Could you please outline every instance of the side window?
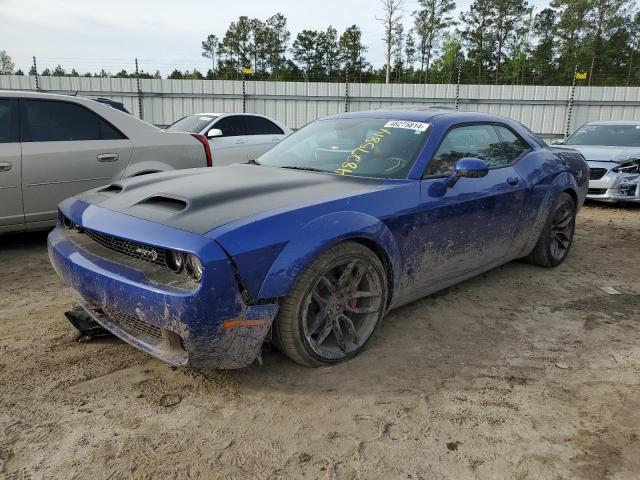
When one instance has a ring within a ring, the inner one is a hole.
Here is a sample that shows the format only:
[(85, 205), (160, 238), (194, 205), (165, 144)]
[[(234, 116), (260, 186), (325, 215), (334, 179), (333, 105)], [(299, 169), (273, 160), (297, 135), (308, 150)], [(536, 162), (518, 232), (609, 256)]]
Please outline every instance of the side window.
[(531, 150), (527, 145), (508, 128), (501, 126), (495, 126), (501, 141), (499, 148), (495, 151), (494, 155), (501, 161), (510, 164), (516, 161), (521, 156)]
[(247, 133), (249, 135), (281, 135), (285, 133), (282, 130), (282, 129), (272, 122), (264, 118), (255, 116), (246, 116), (244, 117)]
[(481, 158), (492, 168), (504, 167), (512, 163), (521, 155), (529, 150), (518, 137), (505, 127), (483, 124), (485, 125), (471, 125), (454, 128), (448, 132), (430, 163), (426, 175), (445, 175), (451, 173), (455, 164), (460, 158), (467, 157)]
[(23, 141), (39, 142), (54, 141), (69, 141), (96, 140), (100, 139), (98, 119), (95, 113), (76, 104), (68, 102), (52, 101), (26, 100), (21, 121), (23, 129)]
[(17, 105), (17, 101), (8, 99), (0, 99), (0, 143), (11, 143), (18, 142), (18, 128)]
[(491, 150), (493, 146), (498, 145), (500, 141), (495, 130), (492, 125), (487, 124), (485, 125), (473, 125), (457, 127), (449, 131), (444, 138), (440, 146), (429, 164), (427, 175), (441, 175), (451, 173), (455, 164), (460, 158), (467, 157), (474, 157), (487, 161), (490, 167), (494, 165), (489, 160), (491, 157)]
[(244, 130), (243, 120), (241, 116), (231, 116), (229, 117), (225, 117), (221, 119), (212, 126), (212, 128), (216, 128), (221, 130), (224, 137), (228, 137), (245, 135)]

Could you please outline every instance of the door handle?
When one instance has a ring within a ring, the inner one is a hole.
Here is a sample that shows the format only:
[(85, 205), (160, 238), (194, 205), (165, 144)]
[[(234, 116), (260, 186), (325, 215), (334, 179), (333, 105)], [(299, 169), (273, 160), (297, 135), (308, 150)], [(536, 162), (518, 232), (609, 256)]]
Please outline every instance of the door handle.
[(103, 153), (97, 155), (97, 160), (100, 162), (114, 162), (118, 160), (119, 158), (119, 154), (115, 153)]
[(516, 177), (508, 177), (507, 179), (507, 183), (510, 185), (514, 186), (518, 184), (519, 183), (519, 179)]
[(281, 137), (277, 136), (272, 138), (272, 142), (279, 142), (281, 139)]
[(242, 139), (238, 139), (233, 143), (238, 144), (242, 144), (248, 142), (246, 141), (248, 140), (240, 138)]
[(10, 171), (12, 168), (12, 163), (8, 162), (0, 162), (0, 172)]

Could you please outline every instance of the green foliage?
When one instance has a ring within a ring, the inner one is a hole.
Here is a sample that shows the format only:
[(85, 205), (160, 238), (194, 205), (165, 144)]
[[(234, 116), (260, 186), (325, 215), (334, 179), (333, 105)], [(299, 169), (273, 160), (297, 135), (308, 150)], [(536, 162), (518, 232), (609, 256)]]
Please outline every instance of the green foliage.
[[(304, 29), (292, 38), (285, 15), (277, 13), (264, 20), (242, 16), (230, 23), (221, 39), (210, 33), (201, 44), (201, 55), (211, 60), (211, 68), (204, 74), (195, 69), (183, 71), (176, 69), (167, 77), (173, 79), (242, 79), (244, 68), (251, 67), (255, 73), (249, 78), (257, 80), (383, 82), (454, 83), (459, 77), (462, 83), (527, 84), (565, 85), (573, 83), (575, 69), (587, 73), (587, 80), (576, 80), (580, 85), (640, 85), (640, 14), (636, 0), (551, 0), (548, 6), (534, 11), (527, 0), (475, 0), (454, 19), (455, 0), (417, 0), (417, 9), (404, 19), (403, 0), (379, 0), (382, 42), (370, 47), (363, 44), (360, 26), (353, 25), (340, 32), (330, 25), (325, 29)], [(385, 48), (385, 64), (374, 69), (365, 57), (369, 48)], [(43, 76), (81, 76), (76, 69), (66, 70), (58, 65), (52, 70), (46, 68), (39, 73)], [(0, 74), (13, 72), (16, 66), (6, 51), (0, 49)], [(114, 74), (104, 70), (99, 73), (85, 73), (83, 76), (133, 78), (137, 75), (124, 69)], [(160, 72), (148, 73), (140, 70), (139, 78), (161, 78)], [(27, 73), (32, 76), (37, 74), (33, 65)]]
[(15, 68), (15, 64), (12, 59), (5, 50), (0, 50), (0, 74), (12, 74)]

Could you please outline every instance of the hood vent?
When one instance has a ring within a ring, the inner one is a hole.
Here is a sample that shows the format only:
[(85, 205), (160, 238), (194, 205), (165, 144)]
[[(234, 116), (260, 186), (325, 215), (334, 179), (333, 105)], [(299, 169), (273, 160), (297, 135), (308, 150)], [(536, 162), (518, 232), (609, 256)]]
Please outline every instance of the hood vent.
[(154, 196), (143, 200), (138, 205), (151, 207), (178, 212), (184, 210), (187, 206), (187, 202), (183, 200), (165, 196)]
[(99, 192), (102, 193), (118, 194), (119, 193), (123, 190), (122, 186), (116, 184), (112, 184), (100, 190)]

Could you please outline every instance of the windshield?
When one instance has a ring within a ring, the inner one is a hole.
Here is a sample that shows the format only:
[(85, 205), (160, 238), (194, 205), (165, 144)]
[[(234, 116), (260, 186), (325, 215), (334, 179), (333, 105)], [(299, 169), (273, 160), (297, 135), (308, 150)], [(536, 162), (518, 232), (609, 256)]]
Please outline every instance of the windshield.
[(565, 142), (566, 145), (581, 145), (604, 146), (635, 147), (640, 147), (640, 125), (584, 125), (571, 135)]
[(405, 178), (413, 164), (417, 154), (430, 132), (430, 125), (426, 123), (384, 119), (362, 118), (321, 120), (313, 122), (285, 139), (258, 159), (260, 164), (285, 168), (293, 168), (317, 170), (345, 175), (386, 178)]
[(182, 118), (171, 125), (165, 130), (172, 131), (195, 133), (199, 133), (218, 116), (213, 115), (193, 115)]

